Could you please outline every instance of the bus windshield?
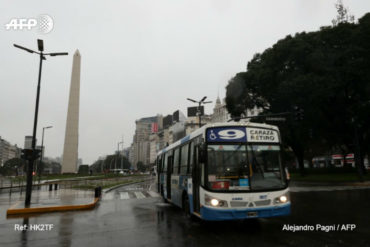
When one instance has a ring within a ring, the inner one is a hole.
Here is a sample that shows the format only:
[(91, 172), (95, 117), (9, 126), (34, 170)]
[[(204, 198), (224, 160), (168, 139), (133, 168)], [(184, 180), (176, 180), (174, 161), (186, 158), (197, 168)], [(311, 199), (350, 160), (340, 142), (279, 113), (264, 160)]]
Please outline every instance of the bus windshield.
[(260, 144), (256, 145), (248, 144), (233, 145), (227, 144), (223, 144), (219, 145), (208, 145), (208, 168), (207, 170), (208, 182), (207, 186), (213, 190), (255, 190), (280, 189), (285, 187), (285, 180), (283, 180), (280, 156), (280, 146), (276, 145)]

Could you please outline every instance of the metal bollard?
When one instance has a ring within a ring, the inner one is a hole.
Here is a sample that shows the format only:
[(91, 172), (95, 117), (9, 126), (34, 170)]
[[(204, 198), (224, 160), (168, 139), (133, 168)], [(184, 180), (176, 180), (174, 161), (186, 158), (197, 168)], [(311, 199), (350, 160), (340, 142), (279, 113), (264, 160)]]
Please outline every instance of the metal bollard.
[(49, 191), (52, 191), (52, 184), (49, 184)]
[(95, 190), (95, 198), (101, 197), (101, 193), (102, 189), (99, 185), (99, 187), (96, 187)]
[(12, 180), (10, 180), (10, 184), (9, 195), (11, 195), (13, 184)]
[(57, 190), (58, 190), (58, 184), (54, 184), (54, 189)]

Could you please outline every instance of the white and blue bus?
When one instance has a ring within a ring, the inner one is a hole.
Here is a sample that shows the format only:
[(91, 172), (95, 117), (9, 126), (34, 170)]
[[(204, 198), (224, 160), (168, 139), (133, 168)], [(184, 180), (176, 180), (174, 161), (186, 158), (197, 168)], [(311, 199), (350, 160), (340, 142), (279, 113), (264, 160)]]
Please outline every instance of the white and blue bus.
[(254, 218), (262, 218), (289, 215), (291, 206), (289, 193), (288, 182), (289, 175), (281, 161), (281, 142), (278, 127), (270, 125), (255, 123), (242, 123), (231, 122), (227, 123), (208, 124), (198, 129), (189, 135), (161, 150), (157, 155), (156, 163), (158, 171), (158, 191), (164, 199), (182, 208), (187, 216), (194, 215), (204, 220), (230, 220)]

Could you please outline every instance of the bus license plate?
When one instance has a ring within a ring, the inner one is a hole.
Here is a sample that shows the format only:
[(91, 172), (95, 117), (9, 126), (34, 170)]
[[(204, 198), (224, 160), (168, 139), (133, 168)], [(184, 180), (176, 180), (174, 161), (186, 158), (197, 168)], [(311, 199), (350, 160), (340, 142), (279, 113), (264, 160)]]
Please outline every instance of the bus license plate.
[(248, 212), (247, 215), (249, 217), (257, 217), (258, 216), (257, 212)]

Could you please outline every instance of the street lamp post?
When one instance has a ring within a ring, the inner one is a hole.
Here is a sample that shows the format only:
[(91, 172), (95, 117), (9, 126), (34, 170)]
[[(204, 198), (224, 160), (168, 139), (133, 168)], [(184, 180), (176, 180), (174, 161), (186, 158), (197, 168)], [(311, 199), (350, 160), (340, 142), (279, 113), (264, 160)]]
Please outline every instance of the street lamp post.
[(38, 54), (40, 58), (39, 67), (38, 83), (37, 90), (36, 102), (34, 120), (33, 130), (32, 143), (32, 153), (31, 157), (28, 157), (29, 167), (28, 165), (27, 174), (27, 184), (26, 188), (25, 207), (30, 207), (32, 188), (32, 175), (34, 163), (36, 156), (36, 135), (38, 115), (38, 111), (40, 94), (41, 70), (42, 72), (42, 61), (47, 59), (45, 57), (46, 55), (53, 56), (68, 55), (68, 53), (66, 52), (54, 53), (43, 53), (44, 49), (43, 40), (37, 39), (38, 47), (39, 52), (14, 44), (14, 47), (24, 50), (30, 53), (34, 53)]
[(199, 129), (201, 126), (201, 104), (213, 103), (211, 102), (213, 101), (206, 101), (204, 100), (208, 97), (206, 96), (205, 96), (199, 101), (198, 101), (188, 98), (186, 99), (190, 101), (198, 104), (197, 113), (197, 114), (199, 118)]
[[(123, 168), (123, 154), (121, 157), (121, 166), (120, 166), (122, 170)], [(122, 136), (122, 143), (121, 141), (122, 147), (122, 152), (124, 148), (123, 134)]]
[(106, 159), (102, 160), (101, 165), (101, 173), (104, 173), (105, 174), (104, 166), (105, 164), (105, 160)]
[(41, 152), (41, 153), (38, 170), (36, 168), (36, 171), (38, 175), (39, 180), (39, 184), (40, 184), (41, 174), (41, 169), (43, 157), (44, 147), (43, 145), (44, 141), (44, 133), (45, 129), (48, 129), (54, 127), (52, 126), (46, 126), (48, 127), (43, 127), (42, 136)]
[(117, 162), (119, 158), (119, 146), (122, 142), (123, 145), (123, 141), (119, 142), (118, 141), (117, 148), (117, 158), (115, 164), (115, 173), (117, 170)]

